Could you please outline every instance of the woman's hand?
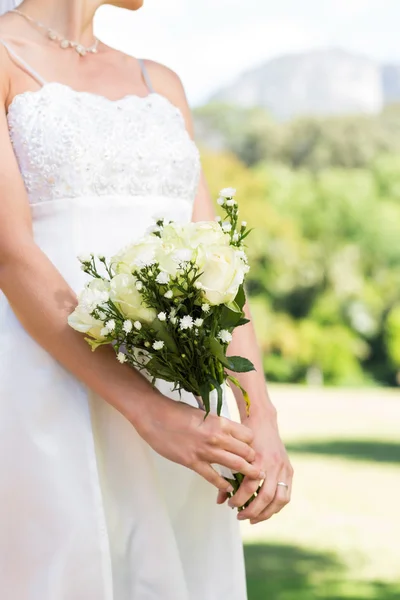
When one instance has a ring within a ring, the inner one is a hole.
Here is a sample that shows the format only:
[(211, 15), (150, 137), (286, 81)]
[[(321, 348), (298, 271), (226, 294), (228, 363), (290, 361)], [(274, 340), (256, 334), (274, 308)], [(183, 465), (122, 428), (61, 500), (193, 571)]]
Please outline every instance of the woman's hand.
[[(239, 520), (250, 519), (251, 524), (255, 524), (268, 519), (274, 514), (278, 513), (290, 501), (292, 485), (293, 471), (285, 448), (279, 434), (275, 413), (268, 407), (261, 415), (251, 416), (246, 420), (246, 425), (254, 435), (252, 446), (257, 454), (254, 463), (266, 476), (257, 496), (238, 516)], [(260, 484), (259, 480), (246, 476), (238, 491), (229, 501), (230, 507), (242, 507), (257, 490)], [(221, 504), (226, 498), (221, 492), (217, 501)], [(287, 488), (277, 483), (282, 482), (288, 485)]]
[(180, 402), (177, 402), (157, 393), (148, 404), (148, 408), (134, 424), (138, 432), (157, 453), (172, 461), (185, 466), (195, 471), (220, 490), (227, 492), (233, 491), (230, 485), (210, 464), (218, 464), (235, 471), (239, 471), (245, 475), (251, 480), (262, 478), (263, 474), (259, 465), (252, 464), (256, 457), (256, 452), (251, 446), (254, 436), (250, 428), (221, 417), (209, 415), (204, 419), (204, 412)]

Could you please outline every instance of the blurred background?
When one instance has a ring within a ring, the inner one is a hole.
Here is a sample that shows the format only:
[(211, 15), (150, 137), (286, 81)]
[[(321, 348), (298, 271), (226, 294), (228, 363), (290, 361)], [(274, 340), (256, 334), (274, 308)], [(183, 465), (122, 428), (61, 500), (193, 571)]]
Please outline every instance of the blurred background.
[(279, 411), (281, 430), (296, 469), (292, 505), (262, 526), (243, 525), (250, 600), (400, 600), (400, 437), (400, 280), (400, 3), (396, 0), (281, 0), (277, 3), (263, 0), (202, 0), (146, 0), (144, 9), (134, 14), (106, 7), (98, 14), (98, 35), (106, 42), (128, 53), (161, 61), (180, 73), (194, 111), (197, 139), (202, 152), (204, 168), (214, 197), (223, 186), (237, 187), (242, 217), (254, 228), (248, 247), (252, 267), (249, 281), (252, 309), (272, 396)]

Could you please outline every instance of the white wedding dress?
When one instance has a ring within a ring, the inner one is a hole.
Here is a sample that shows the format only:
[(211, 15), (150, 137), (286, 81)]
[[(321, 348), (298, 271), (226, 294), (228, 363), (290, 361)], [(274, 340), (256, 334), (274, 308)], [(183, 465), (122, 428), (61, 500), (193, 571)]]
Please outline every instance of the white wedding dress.
[[(119, 413), (74, 378), (25, 332), (0, 291), (0, 593), (3, 600), (244, 600), (246, 596), (242, 549), (236, 516), (227, 506), (216, 506), (216, 490), (192, 471), (157, 456)], [(38, 90), (15, 96), (8, 113), (10, 136), (29, 197), (33, 219), (35, 240), (76, 292), (82, 288), (85, 277), (75, 256), (83, 252), (99, 252), (109, 255), (144, 233), (157, 213), (182, 221), (190, 220), (200, 174), (199, 153), (187, 134), (181, 113), (167, 99), (151, 91), (147, 97), (127, 96), (115, 102), (95, 94), (79, 92), (59, 83), (47, 83), (7, 47), (14, 60), (42, 84)], [(173, 397), (167, 384), (160, 383), (163, 392)], [(62, 304), (62, 296), (52, 300)]]

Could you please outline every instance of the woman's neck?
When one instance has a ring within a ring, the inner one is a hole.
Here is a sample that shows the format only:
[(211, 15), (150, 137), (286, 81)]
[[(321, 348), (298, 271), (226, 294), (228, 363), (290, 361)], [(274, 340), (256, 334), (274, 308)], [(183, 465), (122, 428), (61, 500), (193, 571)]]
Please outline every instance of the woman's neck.
[(85, 45), (91, 44), (93, 40), (93, 20), (95, 12), (101, 5), (105, 3), (104, 0), (24, 0), (19, 9), (27, 15), (53, 29), (68, 39), (79, 42)]

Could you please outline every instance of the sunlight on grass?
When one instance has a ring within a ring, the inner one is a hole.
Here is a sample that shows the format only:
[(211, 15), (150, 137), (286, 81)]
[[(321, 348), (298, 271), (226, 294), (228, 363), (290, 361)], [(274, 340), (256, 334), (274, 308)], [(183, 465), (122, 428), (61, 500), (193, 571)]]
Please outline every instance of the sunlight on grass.
[(295, 479), (292, 503), (280, 514), (264, 524), (253, 527), (243, 524), (250, 600), (391, 600), (400, 599), (400, 558), (399, 554), (400, 522), (398, 511), (400, 493), (400, 443), (398, 433), (400, 418), (400, 394), (378, 390), (362, 392), (284, 388), (273, 388), (272, 394), (279, 411), (282, 434), (288, 447), (295, 469)]

